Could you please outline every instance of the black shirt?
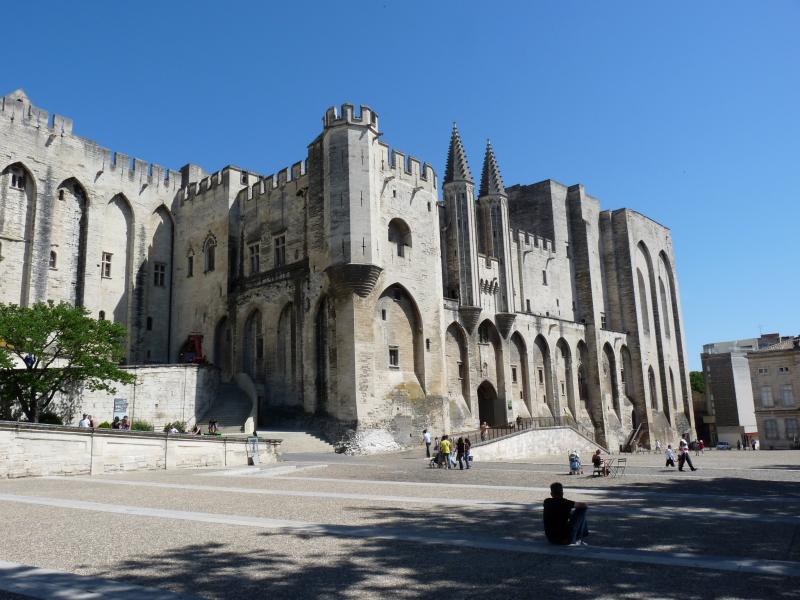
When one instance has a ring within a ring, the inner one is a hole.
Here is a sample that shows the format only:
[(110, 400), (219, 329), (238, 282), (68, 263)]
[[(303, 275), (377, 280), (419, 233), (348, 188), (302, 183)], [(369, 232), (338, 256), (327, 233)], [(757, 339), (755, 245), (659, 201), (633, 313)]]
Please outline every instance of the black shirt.
[(544, 509), (543, 513), (544, 527), (546, 536), (551, 543), (558, 544), (567, 544), (570, 540), (569, 518), (572, 510), (576, 502), (562, 498), (547, 498), (544, 502)]

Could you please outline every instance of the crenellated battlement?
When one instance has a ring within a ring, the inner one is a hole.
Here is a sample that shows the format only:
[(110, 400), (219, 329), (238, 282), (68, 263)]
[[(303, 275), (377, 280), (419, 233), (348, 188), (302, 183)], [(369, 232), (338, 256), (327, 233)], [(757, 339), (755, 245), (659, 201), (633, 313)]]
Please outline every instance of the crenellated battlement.
[(50, 115), (46, 110), (34, 106), (23, 90), (20, 89), (0, 98), (0, 118), (5, 118), (12, 122), (46, 132), (50, 135), (51, 139), (55, 136), (72, 138), (82, 143), (87, 154), (100, 161), (98, 175), (107, 171), (121, 174), (131, 180), (138, 180), (143, 185), (160, 185), (172, 187), (180, 185), (180, 173), (157, 164), (130, 157), (126, 154), (105, 148), (93, 141), (73, 134), (73, 119), (57, 114)]
[(542, 237), (535, 234), (518, 229), (512, 229), (511, 234), (512, 240), (524, 250), (533, 251), (537, 250), (544, 253), (555, 253), (555, 246), (553, 241), (547, 238)]
[(392, 149), (385, 143), (379, 141), (378, 148), (382, 172), (391, 172), (400, 179), (405, 179), (417, 185), (421, 181), (427, 183), (426, 187), (436, 190), (437, 182), (435, 172), (429, 163), (423, 162), (412, 156), (407, 157), (403, 152)]
[(294, 184), (297, 188), (305, 186), (304, 178), (307, 172), (307, 161), (303, 160), (295, 163), (291, 166), (280, 170), (274, 174), (261, 178), (253, 185), (246, 188), (240, 193), (240, 197), (246, 201), (266, 196), (270, 194), (272, 190), (280, 188), (288, 184)]
[(327, 109), (323, 118), (323, 124), (324, 128), (329, 128), (347, 124), (356, 125), (369, 126), (377, 132), (379, 130), (378, 125), (378, 115), (370, 108), (364, 105), (360, 105), (360, 113), (356, 115), (353, 104), (346, 103), (342, 105), (340, 111), (334, 106)]

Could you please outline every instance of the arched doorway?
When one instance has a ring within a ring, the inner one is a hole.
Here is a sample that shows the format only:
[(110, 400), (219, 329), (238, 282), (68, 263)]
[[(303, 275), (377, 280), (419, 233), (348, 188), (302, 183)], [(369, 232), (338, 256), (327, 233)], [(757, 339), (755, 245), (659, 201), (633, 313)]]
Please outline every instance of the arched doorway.
[(479, 412), (479, 420), (481, 423), (485, 422), (492, 426), (504, 425), (503, 421), (504, 411), (498, 409), (499, 400), (496, 390), (492, 384), (487, 381), (483, 381), (477, 389)]

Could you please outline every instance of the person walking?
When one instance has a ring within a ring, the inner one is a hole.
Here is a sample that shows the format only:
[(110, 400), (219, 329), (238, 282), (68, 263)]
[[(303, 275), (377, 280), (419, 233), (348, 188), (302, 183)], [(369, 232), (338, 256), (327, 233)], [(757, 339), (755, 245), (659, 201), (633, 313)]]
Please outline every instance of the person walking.
[(688, 464), (692, 472), (693, 471), (697, 470), (693, 465), (690, 456), (689, 447), (687, 442), (684, 437), (681, 437), (679, 447), (679, 457), (678, 470), (683, 472), (683, 467)]
[(463, 464), (465, 455), (465, 446), (463, 437), (458, 437), (456, 444), (457, 454), (456, 458), (460, 469), (461, 470), (465, 469)]
[(455, 440), (450, 440), (450, 456), (449, 454), (450, 465), (455, 469), (456, 463), (457, 444)]
[(480, 427), (480, 431), (481, 441), (485, 441), (486, 439), (486, 433), (488, 429), (488, 425), (486, 421), (485, 421), (481, 423)]
[(464, 437), (464, 458), (466, 465), (466, 469), (470, 469), (471, 453), (471, 443), (468, 437)]
[(666, 458), (666, 462), (665, 467), (670, 467), (675, 468), (675, 456), (671, 444), (669, 444), (665, 453)]
[(79, 422), (79, 427), (82, 428), (89, 428), (90, 426), (90, 422), (86, 413), (83, 413), (82, 418)]
[(441, 440), (439, 444), (440, 452), (443, 462), (446, 463), (447, 469), (451, 469), (450, 460), (450, 455), (451, 445), (447, 435), (444, 435)]
[(655, 445), (655, 449), (656, 453), (661, 453), (662, 447), (660, 440), (656, 440)]
[(430, 451), (431, 443), (431, 438), (430, 433), (426, 430), (428, 429), (424, 429), (423, 432), (423, 438), (426, 448), (426, 457), (429, 458), (431, 457)]

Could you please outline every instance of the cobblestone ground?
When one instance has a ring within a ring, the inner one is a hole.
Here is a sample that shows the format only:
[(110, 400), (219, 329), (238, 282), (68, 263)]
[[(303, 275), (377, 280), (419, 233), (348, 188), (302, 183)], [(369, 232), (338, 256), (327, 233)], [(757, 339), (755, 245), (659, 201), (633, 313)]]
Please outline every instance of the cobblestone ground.
[[(0, 570), (0, 598), (306, 598), (673, 598), (682, 600), (717, 598), (800, 598), (800, 452), (741, 452), (731, 451), (692, 456), (698, 472), (665, 470), (661, 455), (632, 455), (623, 478), (591, 478), (591, 468), (582, 476), (567, 476), (566, 458), (557, 465), (552, 459), (535, 462), (475, 463), (470, 471), (430, 469), (420, 451), (388, 456), (291, 455), (281, 465), (231, 469), (128, 473), (95, 477), (25, 479), (0, 481), (0, 517), (4, 526)], [(567, 497), (588, 502), (591, 534), (588, 549), (548, 546), (541, 529), (541, 505), (553, 480), (564, 483)]]

